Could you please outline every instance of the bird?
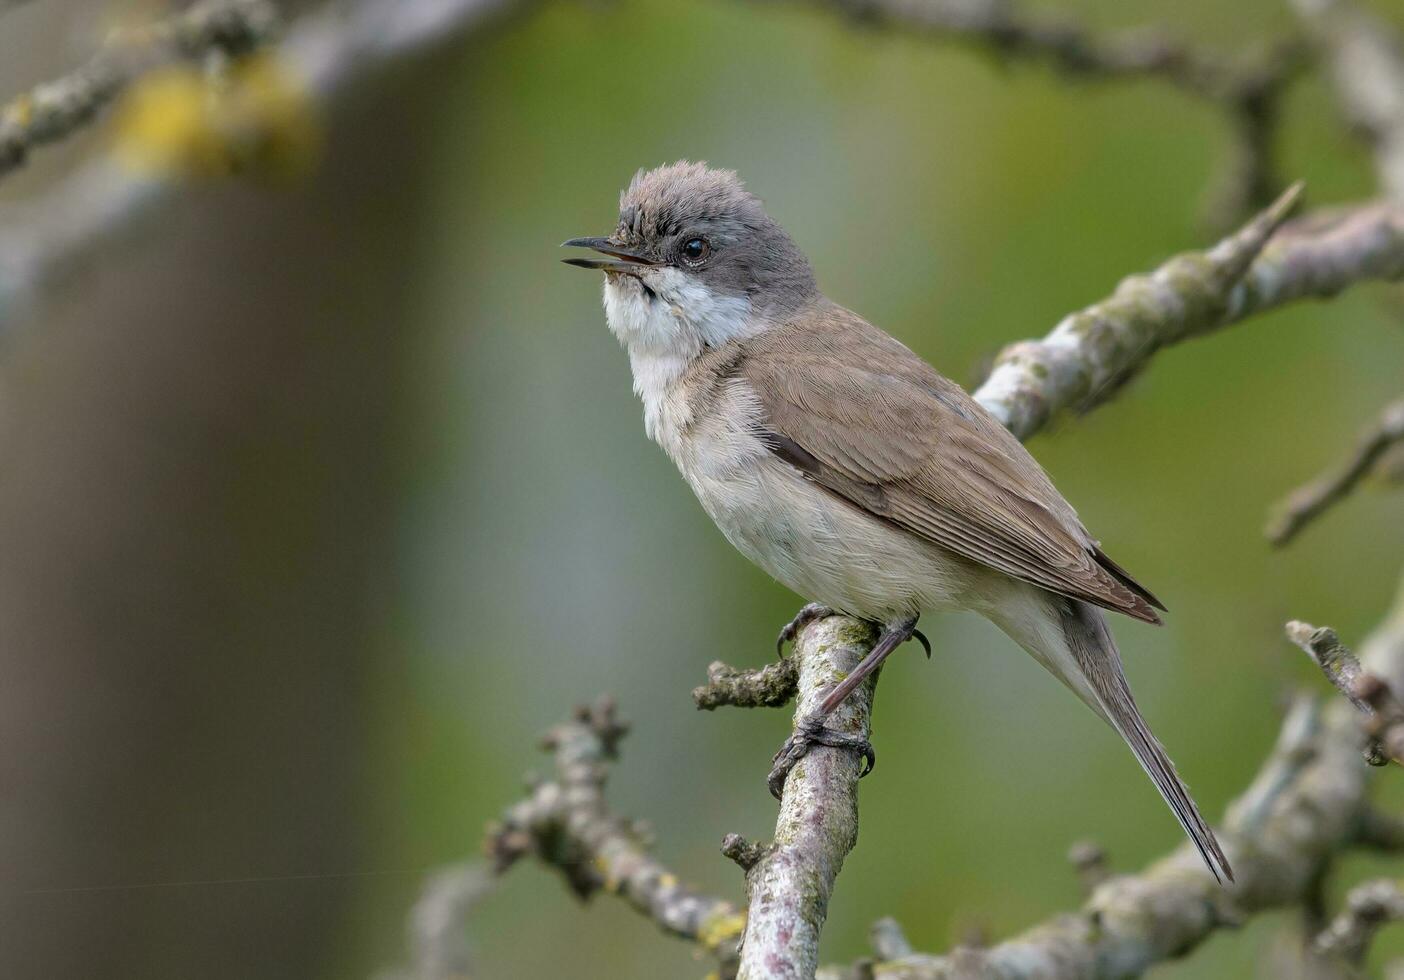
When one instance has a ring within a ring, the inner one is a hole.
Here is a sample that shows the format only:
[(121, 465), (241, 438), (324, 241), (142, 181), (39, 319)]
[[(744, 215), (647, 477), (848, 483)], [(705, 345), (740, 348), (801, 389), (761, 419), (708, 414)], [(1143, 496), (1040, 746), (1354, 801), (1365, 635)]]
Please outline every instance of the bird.
[(781, 634), (782, 642), (811, 619), (836, 612), (871, 621), (881, 630), (869, 656), (827, 695), (816, 717), (803, 720), (791, 740), (852, 745), (821, 721), (894, 650), (914, 635), (921, 614), (967, 609), (986, 617), (1121, 735), (1218, 883), (1234, 880), (1229, 861), (1171, 760), (1148, 726), (1131, 692), (1104, 610), (1159, 626), (1161, 602), (1105, 553), (1023, 443), (966, 392), (889, 334), (822, 294), (806, 255), (733, 171), (684, 160), (637, 173), (621, 193), (618, 225), (609, 236), (576, 238), (562, 244), (596, 253), (564, 259), (567, 264), (604, 272), (603, 303), (607, 325), (626, 351), (647, 434), (669, 456), (726, 539), (747, 558), (809, 603)]

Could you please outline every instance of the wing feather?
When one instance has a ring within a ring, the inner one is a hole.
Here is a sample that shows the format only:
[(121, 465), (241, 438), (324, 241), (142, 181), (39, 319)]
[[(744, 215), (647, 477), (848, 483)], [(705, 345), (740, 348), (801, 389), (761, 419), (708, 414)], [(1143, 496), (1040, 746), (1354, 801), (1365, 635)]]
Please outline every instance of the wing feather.
[(902, 345), (848, 311), (829, 305), (798, 322), (775, 327), (752, 341), (736, 372), (754, 388), (765, 416), (758, 422), (770, 447), (815, 482), (866, 511), (960, 555), (1043, 588), (1158, 624), (1158, 601), (1100, 549), (1035, 460), (1011, 434), (970, 397)]

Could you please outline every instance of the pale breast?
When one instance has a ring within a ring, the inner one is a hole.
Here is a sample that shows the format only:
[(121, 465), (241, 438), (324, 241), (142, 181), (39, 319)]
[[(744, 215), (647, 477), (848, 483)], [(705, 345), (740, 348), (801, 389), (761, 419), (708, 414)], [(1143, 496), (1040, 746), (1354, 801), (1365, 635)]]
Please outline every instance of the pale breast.
[(803, 597), (869, 618), (882, 620), (949, 607), (967, 590), (965, 562), (953, 561), (940, 550), (865, 513), (806, 479), (799, 471), (773, 454), (755, 433), (760, 407), (750, 387), (740, 378), (721, 379), (712, 371), (702, 383), (691, 371), (668, 387), (645, 413), (658, 421), (651, 434), (672, 458), (705, 509), (731, 544), (772, 576)]

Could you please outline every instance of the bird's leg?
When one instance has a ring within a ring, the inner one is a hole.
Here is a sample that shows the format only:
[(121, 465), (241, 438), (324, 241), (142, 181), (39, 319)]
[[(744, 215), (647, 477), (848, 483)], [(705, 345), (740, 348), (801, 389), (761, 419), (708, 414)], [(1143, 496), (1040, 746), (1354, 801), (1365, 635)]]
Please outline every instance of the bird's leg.
[(800, 632), (812, 623), (836, 614), (836, 610), (821, 604), (812, 602), (805, 605), (796, 615), (780, 632), (776, 641), (776, 650), (777, 656), (783, 657), (783, 648), (785, 643), (794, 641)]
[(855, 749), (863, 754), (865, 762), (864, 775), (871, 771), (875, 763), (875, 753), (869, 741), (863, 737), (826, 728), (823, 722), (868, 676), (878, 669), (886, 658), (902, 643), (917, 636), (930, 655), (930, 645), (916, 630), (917, 617), (913, 616), (884, 626), (878, 640), (868, 655), (826, 697), (817, 712), (797, 722), (795, 731), (776, 753), (767, 782), (772, 795), (779, 799), (789, 772), (813, 744)]

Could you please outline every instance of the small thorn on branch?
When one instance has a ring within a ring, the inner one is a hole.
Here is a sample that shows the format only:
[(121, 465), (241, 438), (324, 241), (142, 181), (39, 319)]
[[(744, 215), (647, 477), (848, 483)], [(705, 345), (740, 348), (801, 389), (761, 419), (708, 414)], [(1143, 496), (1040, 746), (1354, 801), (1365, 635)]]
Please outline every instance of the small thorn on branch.
[(793, 659), (786, 658), (754, 670), (738, 669), (716, 660), (708, 668), (708, 683), (695, 688), (691, 694), (695, 703), (700, 710), (710, 710), (727, 705), (739, 707), (783, 707), (794, 697), (797, 687), (798, 671)]
[(1068, 852), (1068, 859), (1076, 871), (1085, 894), (1089, 895), (1102, 883), (1110, 878), (1111, 874), (1104, 849), (1098, 843), (1088, 840), (1075, 842)]

